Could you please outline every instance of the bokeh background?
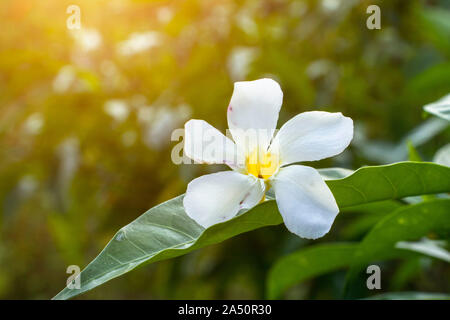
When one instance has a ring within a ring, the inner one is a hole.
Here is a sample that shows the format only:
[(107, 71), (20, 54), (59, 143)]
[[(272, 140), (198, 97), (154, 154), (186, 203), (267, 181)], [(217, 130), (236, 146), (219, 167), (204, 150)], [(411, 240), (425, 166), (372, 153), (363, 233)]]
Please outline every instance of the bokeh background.
[[(279, 81), (285, 94), (279, 125), (297, 113), (310, 110), (339, 111), (353, 118), (356, 125), (355, 138), (350, 148), (338, 157), (313, 164), (316, 168), (336, 166), (355, 169), (361, 166), (387, 163), (408, 159), (408, 144), (414, 147), (423, 160), (432, 160), (435, 152), (449, 141), (450, 133), (447, 124), (423, 112), (422, 105), (435, 101), (450, 92), (450, 1), (266, 0), (203, 0), (177, 1), (85, 0), (66, 1), (1, 0), (0, 8), (0, 299), (50, 299), (66, 285), (68, 265), (85, 266), (99, 253), (116, 231), (154, 205), (183, 193), (188, 182), (199, 175), (224, 169), (218, 166), (176, 165), (171, 161), (171, 150), (179, 141), (171, 141), (171, 132), (190, 118), (204, 119), (221, 130), (226, 130), (226, 107), (231, 96), (234, 81), (270, 77)], [(282, 226), (257, 230), (182, 257), (145, 266), (83, 295), (78, 299), (157, 299), (264, 298), (265, 275), (275, 259), (312, 242), (293, 236)], [(448, 264), (424, 258), (409, 261), (389, 261), (383, 266), (387, 272), (383, 287), (387, 290), (406, 290), (450, 292)], [(285, 299), (338, 298), (345, 278), (345, 272), (337, 272), (305, 282), (287, 292)], [(359, 240), (375, 220), (358, 224), (358, 215), (339, 215), (332, 231), (318, 242)], [(381, 30), (366, 29), (367, 7), (375, 3), (381, 7)], [(81, 30), (68, 30), (66, 8), (73, 3), (81, 8)]]

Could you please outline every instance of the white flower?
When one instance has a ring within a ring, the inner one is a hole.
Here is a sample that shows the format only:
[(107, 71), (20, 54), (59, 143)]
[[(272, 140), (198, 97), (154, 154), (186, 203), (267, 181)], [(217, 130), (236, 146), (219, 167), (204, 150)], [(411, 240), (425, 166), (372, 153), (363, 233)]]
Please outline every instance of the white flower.
[[(189, 183), (183, 202), (187, 215), (205, 228), (232, 218), (242, 209), (251, 208), (265, 199), (265, 192), (272, 186), (280, 213), (288, 230), (301, 237), (315, 239), (325, 235), (329, 230), (339, 210), (332, 193), (318, 172), (313, 168), (293, 163), (319, 160), (339, 154), (348, 146), (353, 136), (353, 121), (339, 113), (332, 113), (317, 111), (301, 113), (285, 123), (274, 137), (283, 94), (278, 83), (270, 79), (261, 79), (256, 81), (236, 82), (227, 113), (228, 123), (234, 142), (202, 120), (190, 120), (185, 125), (185, 154), (195, 161), (205, 163), (227, 164), (234, 171), (225, 171), (202, 176)], [(256, 141), (251, 134), (256, 130), (258, 133)], [(209, 139), (205, 139), (204, 132), (208, 132)]]

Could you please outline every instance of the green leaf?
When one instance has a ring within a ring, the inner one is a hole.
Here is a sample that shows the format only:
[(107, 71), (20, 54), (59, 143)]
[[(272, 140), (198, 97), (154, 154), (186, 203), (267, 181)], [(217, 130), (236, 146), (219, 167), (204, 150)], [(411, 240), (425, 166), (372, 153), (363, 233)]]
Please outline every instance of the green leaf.
[(448, 121), (450, 121), (450, 104), (445, 104), (447, 105), (431, 105), (433, 106), (428, 105), (424, 107), (424, 110), (432, 114)]
[(388, 293), (375, 295), (365, 299), (367, 300), (450, 300), (450, 294), (440, 293), (417, 292), (394, 292), (392, 293)]
[[(236, 235), (262, 227), (280, 224), (282, 220), (274, 200), (267, 201), (226, 222), (215, 225), (205, 230), (188, 217), (184, 211), (182, 201), (182, 195), (149, 210), (130, 224), (122, 228), (118, 232), (102, 251), (80, 274), (81, 284), (81, 289), (63, 289), (54, 299), (67, 299), (82, 293), (130, 271), (140, 265), (178, 256), (208, 245), (221, 242)], [(446, 192), (450, 191), (450, 168), (431, 163), (404, 162), (392, 165), (361, 168), (351, 175), (343, 179), (327, 181), (330, 188), (333, 193), (340, 208), (356, 205), (368, 202), (399, 198), (427, 193), (435, 193)]]
[[(407, 142), (408, 149), (409, 157), (408, 157), (410, 161), (423, 161), (420, 155), (416, 149), (411, 141)], [(411, 203), (415, 203), (420, 202), (424, 200), (431, 200), (435, 198), (435, 196), (433, 195), (422, 195), (424, 196), (409, 197), (403, 200)]]
[(333, 180), (342, 179), (352, 174), (354, 171), (349, 169), (341, 168), (325, 168), (323, 169), (318, 169), (319, 172), (323, 179), (328, 180)]
[(401, 241), (396, 243), (395, 247), (399, 249), (403, 249), (421, 253), (428, 256), (443, 260), (450, 263), (450, 254), (445, 248), (447, 242), (444, 240), (431, 240), (425, 237), (419, 241), (415, 242)]
[(369, 159), (382, 163), (391, 163), (405, 160), (408, 156), (407, 148), (404, 146), (409, 142), (414, 147), (421, 146), (429, 141), (448, 127), (448, 121), (438, 118), (433, 117), (428, 119), (409, 132), (397, 143), (393, 143), (385, 141), (369, 140), (365, 137), (358, 139), (353, 143), (363, 155)]
[(408, 148), (409, 160), (412, 161), (422, 161), (422, 159), (418, 152), (410, 140), (409, 142), (408, 140), (407, 144)]
[(387, 287), (383, 288), (389, 292), (395, 292), (400, 290), (410, 283), (412, 281), (423, 273), (423, 269), (426, 268), (427, 261), (423, 260), (423, 256), (419, 256), (415, 257), (412, 257), (399, 262), (395, 269), (390, 277)]
[(450, 143), (449, 143), (438, 150), (435, 155), (432, 161), (438, 164), (446, 166), (450, 166)]
[(447, 36), (450, 36), (450, 11), (445, 9), (439, 8), (427, 8), (423, 10), (423, 15), (428, 18), (429, 21), (436, 25), (436, 29), (443, 29), (443, 33), (445, 31)]
[(284, 291), (293, 285), (300, 283), (310, 278), (324, 274), (350, 265), (358, 244), (344, 243), (336, 243), (334, 244), (321, 244), (312, 246), (305, 248), (283, 257), (274, 264), (270, 270), (267, 279), (267, 290), (266, 294), (269, 299), (274, 299), (279, 298)]
[(351, 175), (344, 179), (338, 180), (327, 181), (328, 186), (330, 187), (340, 208), (371, 202), (392, 199), (399, 199), (407, 196), (429, 194), (441, 193), (450, 191), (450, 168), (425, 162), (400, 162), (395, 164), (370, 167), (364, 167), (357, 170)]
[(239, 234), (261, 227), (280, 224), (282, 220), (277, 210), (275, 201), (267, 201), (240, 215), (226, 222), (217, 224), (205, 230), (194, 221), (187, 216), (183, 208), (182, 195), (161, 204), (149, 210), (134, 221), (119, 230), (113, 238), (103, 250), (80, 274), (81, 289), (71, 289), (65, 288), (53, 299), (68, 299), (100, 285), (101, 284), (130, 271), (143, 263), (149, 263), (182, 255), (194, 250), (214, 243), (218, 243)]
[[(350, 293), (350, 286), (356, 284), (356, 279), (359, 272), (368, 265), (374, 262), (401, 256), (405, 251), (394, 247), (400, 241), (416, 240), (432, 232), (450, 234), (450, 199), (440, 199), (407, 206), (400, 208), (389, 215), (376, 224), (366, 237), (362, 240), (355, 253), (353, 262), (347, 278), (347, 287), (346, 285), (347, 297)], [(358, 282), (359, 285), (366, 285), (362, 283)], [(355, 289), (355, 285), (351, 288)]]
[(430, 7), (420, 8), (418, 16), (420, 22), (421, 30), (425, 37), (429, 38), (435, 45), (444, 50), (450, 51), (450, 11), (446, 9), (440, 8)]
[[(355, 264), (354, 259), (360, 263), (375, 258), (388, 258), (396, 257), (399, 252), (394, 249), (413, 249), (404, 245), (404, 242), (396, 242), (396, 238), (409, 237), (408, 228), (415, 224), (414, 214), (420, 212), (421, 205), (402, 207), (374, 227), (379, 232), (366, 237), (361, 244), (342, 243), (317, 245), (305, 248), (281, 258), (274, 265), (269, 272), (267, 283), (267, 296), (271, 299), (279, 298), (284, 291), (293, 285), (316, 276)], [(445, 218), (449, 221), (448, 213), (445, 217), (445, 209), (450, 213), (450, 200), (438, 200), (441, 209), (436, 213), (432, 213), (433, 219), (440, 215), (440, 219), (429, 225), (438, 226), (444, 230), (450, 230), (449, 222), (443, 222)], [(421, 245), (419, 249), (414, 247), (414, 251), (440, 258), (444, 257), (442, 251), (436, 252), (434, 247), (432, 253)], [(425, 212), (436, 209), (436, 204), (431, 203), (425, 203)], [(427, 230), (435, 230), (425, 225), (420, 225), (422, 232), (417, 230), (412, 231), (420, 234)], [(403, 231), (398, 228), (392, 229), (392, 221), (398, 221)], [(428, 216), (422, 217), (424, 220), (432, 218)], [(403, 222), (405, 216), (409, 219)]]
[(450, 121), (450, 94), (447, 95), (434, 103), (432, 103), (428, 104), (423, 107), (425, 111), (438, 117), (444, 119), (448, 121)]
[[(431, 101), (435, 101), (436, 98), (441, 97), (449, 93), (450, 89), (449, 83), (450, 79), (450, 62), (443, 62), (441, 63), (434, 64), (422, 72), (419, 73), (415, 76), (408, 80), (403, 90), (398, 99), (398, 103), (404, 105), (409, 105), (414, 106), (425, 105)], [(439, 101), (440, 104), (443, 101)]]
[(400, 201), (392, 200), (388, 200), (386, 201), (379, 201), (345, 208), (345, 209), (341, 211), (346, 213), (346, 218), (351, 222), (344, 226), (340, 233), (344, 239), (352, 239), (359, 238), (369, 230), (378, 222), (387, 215), (404, 205)]

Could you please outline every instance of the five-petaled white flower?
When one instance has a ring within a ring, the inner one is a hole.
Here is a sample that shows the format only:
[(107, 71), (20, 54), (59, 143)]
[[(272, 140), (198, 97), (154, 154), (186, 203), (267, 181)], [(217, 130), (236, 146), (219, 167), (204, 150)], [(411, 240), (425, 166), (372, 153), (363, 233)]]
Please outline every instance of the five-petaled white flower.
[[(270, 79), (261, 79), (253, 81), (236, 82), (227, 113), (228, 124), (234, 142), (204, 121), (200, 120), (190, 120), (185, 125), (185, 139), (184, 152), (189, 158), (201, 163), (227, 164), (232, 170), (205, 175), (195, 179), (189, 183), (183, 202), (187, 215), (206, 228), (217, 223), (231, 219), (242, 209), (251, 208), (265, 199), (265, 193), (269, 188), (273, 188), (277, 204), (285, 224), (289, 231), (303, 238), (315, 239), (323, 236), (329, 231), (339, 210), (332, 193), (318, 172), (314, 168), (293, 163), (305, 161), (316, 161), (339, 154), (348, 146), (353, 136), (353, 121), (339, 113), (332, 113), (317, 111), (305, 112), (297, 115), (283, 125), (274, 137), (279, 112), (282, 104), (283, 93), (278, 83)], [(205, 131), (215, 141), (213, 145), (207, 145), (211, 139), (205, 139)], [(254, 132), (258, 132), (257, 139), (254, 139)]]

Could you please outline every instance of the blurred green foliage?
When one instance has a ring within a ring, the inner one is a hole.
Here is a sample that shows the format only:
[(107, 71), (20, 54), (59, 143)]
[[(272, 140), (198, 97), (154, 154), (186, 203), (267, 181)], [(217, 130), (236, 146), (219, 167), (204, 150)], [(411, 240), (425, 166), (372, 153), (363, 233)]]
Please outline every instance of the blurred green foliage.
[[(69, 30), (66, 25), (68, 1), (3, 0), (0, 5), (0, 172), (0, 298), (46, 299), (55, 295), (66, 282), (68, 265), (84, 266), (95, 257), (117, 230), (154, 205), (184, 192), (187, 183), (196, 176), (224, 168), (198, 165), (175, 165), (171, 160), (171, 132), (190, 118), (200, 118), (225, 131), (226, 126), (226, 107), (231, 96), (233, 82), (269, 76), (279, 81), (284, 92), (284, 101), (279, 123), (283, 123), (295, 114), (310, 110), (339, 111), (354, 119), (356, 128), (353, 146), (338, 157), (313, 164), (317, 167), (338, 166), (353, 169), (367, 165), (408, 159), (408, 140), (417, 157), (429, 162), (438, 149), (448, 143), (450, 134), (447, 124), (428, 124), (422, 131), (415, 128), (435, 119), (423, 112), (422, 106), (437, 100), (450, 92), (450, 1), (445, 1), (255, 0), (129, 1), (123, 0), (75, 1), (81, 8), (81, 30)], [(291, 235), (283, 226), (261, 229), (175, 259), (141, 268), (84, 295), (79, 298), (192, 298), (263, 298), (267, 271), (277, 258), (311, 243)], [(450, 292), (449, 284), (441, 280), (450, 274), (447, 263), (426, 258), (385, 262), (392, 290)], [(335, 272), (306, 282), (287, 292), (286, 298), (338, 298), (345, 279), (345, 273)], [(359, 240), (378, 218), (358, 218), (358, 212), (339, 214), (331, 233), (314, 243)], [(366, 9), (372, 3), (381, 7), (381, 30), (368, 30)]]

